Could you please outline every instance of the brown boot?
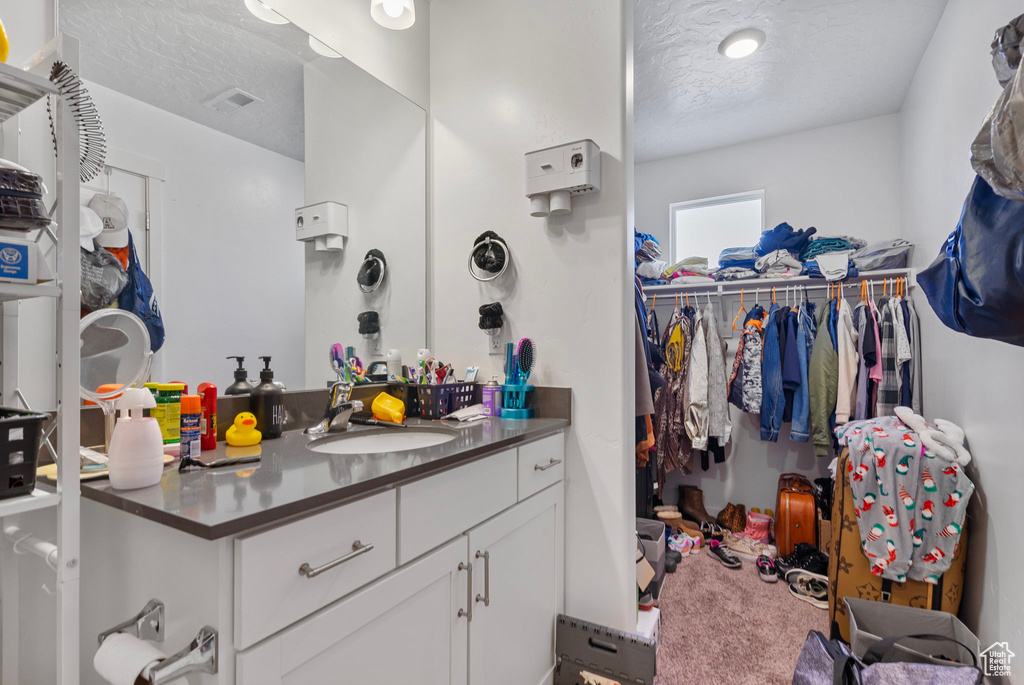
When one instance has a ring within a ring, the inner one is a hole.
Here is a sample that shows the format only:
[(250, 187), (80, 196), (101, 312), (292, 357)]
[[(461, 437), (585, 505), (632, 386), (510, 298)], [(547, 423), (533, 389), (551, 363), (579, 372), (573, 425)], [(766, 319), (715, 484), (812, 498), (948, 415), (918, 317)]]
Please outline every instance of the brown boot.
[(703, 500), (703, 493), (701, 489), (695, 486), (681, 486), (681, 496), (682, 494), (680, 509), (684, 516), (699, 523), (713, 523), (717, 520), (707, 512)]
[(718, 514), (716, 518), (717, 522), (722, 526), (730, 530), (734, 515), (735, 505), (729, 502)]

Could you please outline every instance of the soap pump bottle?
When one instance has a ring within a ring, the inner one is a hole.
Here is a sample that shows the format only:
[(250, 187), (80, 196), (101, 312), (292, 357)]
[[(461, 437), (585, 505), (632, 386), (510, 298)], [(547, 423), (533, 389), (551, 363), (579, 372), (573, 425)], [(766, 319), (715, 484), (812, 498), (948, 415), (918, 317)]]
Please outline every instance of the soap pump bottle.
[(247, 378), (247, 372), (243, 366), (244, 360), (244, 356), (230, 356), (226, 359), (234, 359), (238, 362), (238, 367), (234, 372), (234, 383), (224, 390), (224, 395), (235, 395), (250, 394), (253, 390), (253, 386), (249, 382)]
[(284, 411), (282, 390), (274, 382), (274, 375), (270, 367), (271, 356), (262, 356), (265, 367), (260, 373), (260, 384), (251, 393), (251, 411), (256, 417), (256, 427), (262, 434), (263, 439), (271, 439), (280, 437), (283, 430)]
[(109, 480), (114, 489), (134, 489), (159, 484), (163, 473), (164, 457), (162, 434), (156, 418), (144, 416), (144, 409), (156, 408), (156, 401), (151, 392), (141, 388), (127, 388), (116, 402), (115, 408), (121, 411), (121, 416), (117, 422), (111, 438), (108, 454)]

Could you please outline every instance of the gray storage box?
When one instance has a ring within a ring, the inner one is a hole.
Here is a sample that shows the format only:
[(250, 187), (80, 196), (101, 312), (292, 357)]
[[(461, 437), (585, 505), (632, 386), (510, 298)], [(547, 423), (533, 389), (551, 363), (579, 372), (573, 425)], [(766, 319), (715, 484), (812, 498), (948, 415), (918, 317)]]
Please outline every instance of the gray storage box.
[[(636, 518), (636, 530), (641, 539), (644, 550), (644, 556), (654, 569), (656, 575), (651, 583), (650, 591), (655, 599), (659, 598), (665, 574), (666, 525), (662, 522), (648, 519)], [(644, 539), (649, 536), (652, 540)]]
[[(949, 658), (966, 665), (973, 665), (980, 654), (981, 647), (978, 638), (955, 616), (946, 612), (911, 607), (855, 598), (845, 597), (850, 627), (850, 643), (856, 656), (863, 657), (869, 648), (883, 638), (920, 634), (938, 635), (954, 639), (973, 650), (973, 656), (962, 647), (948, 641), (906, 640), (897, 644), (891, 654), (897, 654), (899, 661), (949, 665)], [(947, 658), (931, 658), (940, 655)]]
[(608, 628), (564, 615), (558, 615), (556, 622), (556, 664), (554, 685), (584, 685), (587, 673), (601, 676), (618, 682), (622, 685), (653, 685), (656, 672), (656, 657), (657, 645), (654, 639)]

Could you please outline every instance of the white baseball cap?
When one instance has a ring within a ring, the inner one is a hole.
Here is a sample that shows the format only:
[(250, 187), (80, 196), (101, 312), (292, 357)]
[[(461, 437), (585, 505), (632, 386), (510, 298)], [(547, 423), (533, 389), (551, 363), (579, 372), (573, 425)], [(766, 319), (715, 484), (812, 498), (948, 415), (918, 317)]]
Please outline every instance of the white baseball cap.
[(113, 194), (96, 193), (87, 204), (100, 218), (103, 226), (101, 234), (95, 238), (95, 243), (101, 247), (110, 248), (121, 248), (128, 245), (128, 210), (124, 200)]
[(80, 206), (80, 242), (82, 249), (91, 252), (95, 251), (96, 248), (94, 239), (103, 232), (103, 222), (94, 210), (86, 206)]

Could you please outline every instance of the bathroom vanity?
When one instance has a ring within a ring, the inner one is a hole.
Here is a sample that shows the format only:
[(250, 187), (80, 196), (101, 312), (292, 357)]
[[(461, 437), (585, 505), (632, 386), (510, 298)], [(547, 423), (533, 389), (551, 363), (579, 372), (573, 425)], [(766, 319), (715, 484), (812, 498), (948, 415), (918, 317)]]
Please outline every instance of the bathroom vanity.
[(168, 470), (159, 486), (133, 491), (113, 491), (105, 480), (83, 485), (82, 683), (100, 683), (92, 665), (99, 633), (135, 615), (152, 598), (165, 605), (164, 641), (156, 645), (167, 654), (184, 648), (206, 624), (218, 632), (218, 673), (187, 676), (191, 684), (378, 683), (534, 685), (553, 681), (555, 616), (563, 609), (564, 435), (569, 420), (548, 418), (517, 421), (491, 419), (456, 428), (452, 441), (419, 449), (369, 454), (331, 454), (311, 451), (308, 438), (297, 430), (262, 445), (262, 459), (255, 469), (179, 473)]

